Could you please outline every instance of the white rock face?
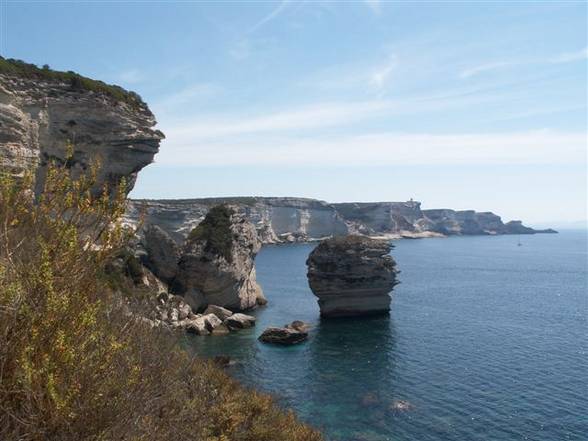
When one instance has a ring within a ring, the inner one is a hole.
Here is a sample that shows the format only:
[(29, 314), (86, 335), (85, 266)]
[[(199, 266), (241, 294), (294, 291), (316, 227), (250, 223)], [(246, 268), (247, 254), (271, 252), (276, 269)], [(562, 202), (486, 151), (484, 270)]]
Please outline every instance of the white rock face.
[(125, 177), (128, 192), (133, 188), (138, 172), (152, 161), (164, 136), (160, 131), (152, 129), (156, 123), (154, 116), (148, 108), (140, 99), (130, 104), (103, 93), (76, 88), (66, 82), (36, 78), (30, 79), (0, 73), (0, 168), (17, 175), (27, 170), (37, 171), (37, 190), (43, 185), (44, 168), (51, 159), (60, 164), (65, 164), (67, 143), (72, 142), (74, 149), (73, 158), (66, 164), (74, 175), (82, 173), (98, 159), (101, 163), (96, 192), (105, 184), (117, 184)]
[(185, 297), (194, 310), (202, 310), (208, 305), (219, 305), (232, 310), (245, 310), (253, 308), (265, 301), (261, 287), (257, 284), (254, 259), (261, 246), (254, 226), (232, 208), (224, 207), (217, 207), (221, 215), (217, 217), (213, 215), (217, 211), (212, 211), (202, 225), (206, 225), (213, 230), (196, 230), (203, 233), (187, 239), (178, 264), (179, 270), (174, 282), (174, 290)]

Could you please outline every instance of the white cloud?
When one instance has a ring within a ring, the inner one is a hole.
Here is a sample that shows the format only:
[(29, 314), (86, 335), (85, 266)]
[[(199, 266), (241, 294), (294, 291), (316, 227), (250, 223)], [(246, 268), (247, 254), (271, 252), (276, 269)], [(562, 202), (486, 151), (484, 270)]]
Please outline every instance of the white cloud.
[(556, 57), (550, 60), (550, 62), (555, 63), (564, 63), (588, 59), (588, 47), (581, 50), (574, 52), (563, 53)]
[(393, 71), (397, 64), (397, 60), (395, 56), (391, 56), (387, 62), (381, 66), (375, 69), (371, 74), (369, 80), (369, 84), (373, 87), (379, 90), (383, 89), (387, 84)]
[(198, 83), (189, 86), (158, 101), (156, 101), (151, 105), (157, 115), (164, 115), (170, 113), (183, 113), (186, 111), (186, 107), (192, 103), (215, 96), (222, 93), (222, 88), (217, 85), (209, 83)]
[(322, 103), (287, 111), (279, 111), (264, 116), (223, 118), (198, 115), (194, 115), (190, 119), (179, 124), (165, 129), (168, 136), (185, 141), (207, 139), (240, 135), (285, 131), (297, 131), (313, 129), (318, 129), (361, 121), (390, 110), (397, 105), (393, 102), (376, 100), (347, 103)]
[(374, 13), (379, 14), (381, 11), (381, 1), (379, 0), (364, 0), (364, 2)]
[(181, 137), (177, 138), (168, 133), (168, 140), (157, 158), (159, 163), (171, 165), (224, 166), (236, 165), (249, 166), (269, 165), (274, 166), (327, 166), (431, 165), (480, 164), (568, 164), (586, 160), (586, 135), (581, 133), (565, 133), (543, 130), (536, 131), (494, 134), (483, 133), (469, 134), (379, 133), (349, 136), (301, 138), (297, 136), (257, 137), (250, 139), (192, 140)]
[(250, 34), (258, 30), (266, 24), (273, 20), (280, 15), (290, 2), (289, 0), (284, 0), (267, 15), (264, 17), (253, 26), (249, 29), (248, 34)]
[(460, 78), (465, 79), (481, 73), (498, 69), (513, 66), (519, 63), (513, 62), (495, 62), (493, 63), (489, 63), (476, 66), (462, 71), (459, 75)]
[(588, 48), (584, 48), (584, 49), (574, 52), (563, 53), (557, 56), (549, 58), (542, 58), (517, 61), (501, 61), (483, 64), (466, 69), (459, 73), (459, 78), (466, 79), (484, 72), (507, 68), (519, 65), (544, 64), (559, 64), (566, 63), (588, 59)]

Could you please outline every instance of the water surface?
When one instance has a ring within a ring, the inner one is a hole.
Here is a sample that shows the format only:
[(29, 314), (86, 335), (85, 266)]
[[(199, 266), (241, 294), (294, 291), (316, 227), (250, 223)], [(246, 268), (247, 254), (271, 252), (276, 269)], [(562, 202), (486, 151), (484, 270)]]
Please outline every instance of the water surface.
[[(516, 236), (468, 237), (396, 241), (392, 254), (399, 264), (401, 284), (394, 288), (391, 317), (359, 319), (320, 320), (316, 299), (307, 286), (305, 261), (314, 244), (265, 246), (257, 257), (257, 276), (270, 303), (256, 312), (258, 327), (224, 337), (192, 337), (189, 344), (202, 355), (228, 354), (239, 361), (231, 372), (245, 383), (271, 393), (297, 412), (304, 420), (322, 429), (331, 441), (410, 441), (527, 440), (547, 441), (588, 440), (587, 333), (587, 232), (570, 231), (555, 235), (522, 236), (519, 248)], [(256, 339), (266, 326), (287, 324), (293, 320), (303, 320), (315, 326), (308, 342), (292, 347), (279, 347), (262, 344)], [(410, 410), (402, 411), (395, 408), (399, 400), (410, 403)]]

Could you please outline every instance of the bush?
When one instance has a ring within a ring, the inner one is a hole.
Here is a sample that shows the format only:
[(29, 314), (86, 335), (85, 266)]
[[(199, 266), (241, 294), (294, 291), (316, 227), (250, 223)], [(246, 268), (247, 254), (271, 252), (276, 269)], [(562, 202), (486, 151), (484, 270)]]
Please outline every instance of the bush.
[(124, 191), (106, 192), (98, 198), (91, 195), (94, 173), (73, 182), (64, 168), (49, 167), (43, 194), (35, 201), (30, 191), (32, 180), (28, 177), (18, 182), (7, 176), (0, 176), (0, 439), (4, 441), (157, 440), (177, 439), (211, 441), (319, 441), (320, 434), (297, 421), (292, 413), (282, 411), (268, 396), (243, 388), (215, 365), (190, 357), (179, 349), (174, 338), (166, 332), (151, 328), (141, 316), (130, 311), (126, 301), (108, 288), (101, 273), (109, 261), (120, 253), (128, 234), (115, 222), (124, 211)]
[(202, 222), (193, 229), (189, 236), (189, 240), (194, 241), (205, 241), (205, 251), (224, 257), (227, 262), (232, 262), (232, 246), (233, 240), (231, 228), (231, 218), (234, 214), (234, 210), (224, 204), (212, 207)]
[(104, 94), (118, 101), (123, 102), (135, 108), (140, 108), (146, 106), (140, 96), (136, 93), (115, 85), (110, 85), (98, 80), (90, 79), (72, 71), (65, 72), (53, 70), (46, 63), (41, 69), (33, 64), (27, 63), (21, 60), (11, 59), (6, 59), (0, 56), (0, 74), (10, 75), (33, 79), (40, 79), (65, 82), (69, 84), (72, 90), (86, 90)]

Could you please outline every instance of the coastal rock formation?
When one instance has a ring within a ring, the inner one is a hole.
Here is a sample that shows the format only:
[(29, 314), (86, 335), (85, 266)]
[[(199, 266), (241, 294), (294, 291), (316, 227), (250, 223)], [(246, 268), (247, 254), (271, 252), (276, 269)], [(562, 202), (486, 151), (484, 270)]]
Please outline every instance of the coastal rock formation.
[(255, 225), (259, 239), (265, 244), (313, 241), (333, 236), (356, 234), (393, 239), (406, 238), (437, 237), (451, 235), (529, 234), (555, 232), (551, 230), (535, 230), (524, 226), (518, 221), (503, 223), (500, 217), (490, 212), (458, 211), (446, 209), (422, 210), (420, 202), (413, 201), (401, 202), (347, 203), (330, 204), (317, 200), (298, 198), (273, 198), (252, 197), (248, 198), (218, 198), (208, 199), (131, 201), (126, 217), (128, 223), (137, 225), (141, 212), (145, 211), (145, 223), (158, 225), (180, 245), (190, 232), (202, 221), (209, 210), (217, 204), (228, 203)]
[(277, 344), (282, 345), (292, 345), (300, 343), (304, 341), (308, 338), (308, 333), (306, 332), (290, 328), (269, 327), (260, 335), (259, 340), (265, 343)]
[(255, 326), (256, 319), (252, 316), (240, 313), (236, 313), (231, 316), (224, 321), (224, 323), (228, 328), (228, 329), (232, 331), (236, 331), (242, 329), (246, 329)]
[(173, 200), (131, 200), (126, 217), (129, 224), (137, 224), (142, 213), (145, 212), (145, 225), (156, 224), (166, 231), (177, 243), (182, 243), (191, 231), (200, 223), (211, 208), (220, 204), (229, 204), (237, 211), (245, 216), (256, 228), (259, 239), (263, 243), (302, 242), (324, 238), (334, 235), (347, 235), (350, 228), (334, 207), (322, 201), (302, 198), (277, 198), (243, 197), (241, 198), (216, 198)]
[(328, 317), (354, 316), (384, 313), (388, 312), (390, 308), (390, 292), (397, 283), (396, 278), (397, 271), (395, 262), (389, 254), (392, 247), (388, 241), (373, 239), (362, 236), (352, 235), (324, 240), (311, 252), (307, 261), (308, 269), (308, 279), (311, 290), (318, 298), (321, 316)]
[(301, 321), (293, 321), (293, 322), (283, 327), (268, 327), (258, 338), (261, 342), (282, 345), (291, 345), (300, 343), (306, 340), (308, 336), (309, 325)]
[(254, 226), (232, 207), (222, 205), (213, 208), (199, 226), (193, 230), (187, 240), (178, 263), (178, 272), (173, 285), (174, 292), (183, 295), (194, 310), (199, 311), (212, 304), (239, 311), (253, 308), (264, 300), (262, 291), (256, 280), (254, 259), (261, 246)]
[(178, 270), (178, 262), (180, 258), (180, 251), (179, 247), (173, 239), (162, 229), (158, 226), (153, 224), (146, 228), (143, 242), (146, 253), (145, 263), (156, 276), (167, 283), (171, 283), (177, 274)]
[[(155, 118), (144, 102), (134, 93), (68, 72), (58, 72), (40, 68), (20, 62), (0, 58), (0, 168), (18, 176), (27, 170), (36, 171), (36, 185), (38, 189), (43, 185), (45, 166), (51, 161), (70, 167), (74, 176), (86, 171), (95, 161), (101, 161), (95, 191), (101, 191), (105, 184), (114, 185), (125, 179), (127, 192), (133, 188), (138, 172), (152, 161), (164, 136), (159, 130), (154, 130)], [(67, 153), (68, 143), (73, 145), (72, 157)]]

